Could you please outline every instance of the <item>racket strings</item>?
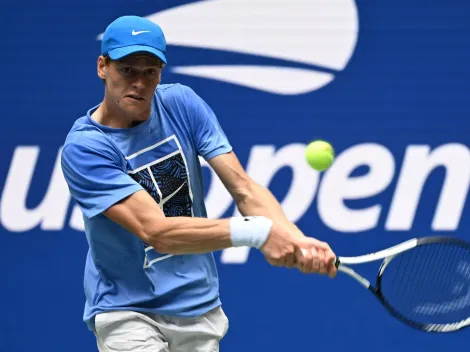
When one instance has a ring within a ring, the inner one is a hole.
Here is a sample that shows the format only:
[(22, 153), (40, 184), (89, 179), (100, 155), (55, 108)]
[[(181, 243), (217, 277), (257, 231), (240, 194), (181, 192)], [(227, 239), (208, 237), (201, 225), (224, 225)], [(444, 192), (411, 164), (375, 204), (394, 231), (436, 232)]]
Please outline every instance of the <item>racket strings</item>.
[[(418, 301), (422, 298), (426, 291), (425, 287), (422, 288), (419, 286), (427, 284), (422, 280), (425, 278), (425, 274), (423, 271), (428, 268), (429, 263), (434, 256), (434, 250), (433, 253), (429, 253), (429, 255), (424, 256), (423, 262), (416, 266), (416, 270), (412, 270), (408, 282), (414, 287), (406, 291), (410, 294), (406, 298), (408, 302), (413, 302)], [(418, 253), (415, 257), (414, 266), (422, 254)], [(422, 251), (424, 247), (419, 247), (417, 251)], [(436, 247), (434, 246), (428, 249), (431, 251)]]
[(400, 315), (409, 320), (425, 324), (442, 324), (458, 322), (470, 316), (470, 252), (468, 248), (452, 243), (434, 243), (417, 247), (401, 254), (390, 261), (383, 272), (380, 283), (380, 290), (384, 298)]
[[(438, 259), (436, 262), (435, 258), (440, 258), (441, 254), (442, 246), (433, 245), (428, 248), (424, 247), (420, 247), (420, 249), (426, 248), (430, 252), (425, 258), (419, 267), (421, 270), (418, 269), (419, 273), (418, 275), (419, 279), (415, 286), (414, 294), (410, 302), (420, 302), (427, 297), (425, 296), (429, 294), (428, 289), (432, 289), (436, 292), (440, 292), (443, 287), (439, 287), (443, 282), (442, 278), (440, 278), (439, 269), (443, 269), (443, 266), (438, 266), (440, 262)], [(433, 273), (436, 274), (430, 277), (426, 275), (426, 269)], [(416, 309), (416, 307), (408, 306), (408, 309)], [(420, 289), (420, 285), (425, 286)]]
[[(413, 308), (415, 313), (427, 316), (435, 316), (443, 311), (444, 305), (434, 304), (431, 302), (441, 302), (441, 295), (444, 293), (448, 294), (447, 290), (455, 279), (455, 275), (447, 275), (447, 273), (452, 272), (453, 266), (456, 264), (451, 260), (445, 260), (445, 249), (439, 253), (434, 262), (440, 264), (441, 271), (439, 268), (433, 268), (432, 275), (428, 277), (429, 287), (422, 291), (421, 299), (415, 300), (418, 302), (426, 302), (423, 304), (419, 304)], [(460, 247), (453, 247), (447, 255), (451, 258), (459, 255)], [(443, 302), (443, 304), (449, 304), (453, 305), (455, 301), (451, 299), (451, 300)], [(430, 299), (434, 299), (434, 301), (430, 301)], [(430, 290), (433, 292), (426, 292)], [(430, 298), (427, 300), (424, 298)]]
[(407, 263), (402, 272), (401, 275), (400, 285), (395, 291), (396, 294), (402, 292), (403, 298), (405, 302), (411, 302), (416, 297), (414, 297), (417, 293), (416, 286), (420, 284), (419, 276), (417, 279), (418, 270), (416, 270), (416, 263), (421, 254), (420, 252), (422, 248), (418, 246), (416, 255), (407, 258)]
[[(445, 265), (440, 265), (441, 261), (439, 260), (435, 260), (435, 258), (441, 258), (441, 257), (445, 251), (443, 250), (443, 246), (434, 245), (429, 247), (429, 251), (433, 251), (426, 257), (426, 261), (423, 263), (422, 268), (423, 273), (422, 274), (423, 279), (426, 279), (425, 272), (426, 269), (435, 274), (432, 276), (427, 278), (428, 282), (429, 288), (434, 290), (437, 293), (441, 292), (445, 287), (443, 278), (446, 277), (442, 274), (446, 272)], [(416, 297), (416, 301), (421, 302), (430, 294), (427, 289), (419, 290), (420, 294)], [(451, 262), (445, 262), (449, 264)], [(438, 299), (438, 297), (435, 298)]]

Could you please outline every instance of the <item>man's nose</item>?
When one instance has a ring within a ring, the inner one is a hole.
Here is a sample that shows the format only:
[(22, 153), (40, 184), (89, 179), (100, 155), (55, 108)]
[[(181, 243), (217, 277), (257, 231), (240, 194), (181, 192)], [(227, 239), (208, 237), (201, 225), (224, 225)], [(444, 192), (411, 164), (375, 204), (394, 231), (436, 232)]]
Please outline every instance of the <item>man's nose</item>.
[(137, 74), (132, 84), (134, 88), (138, 89), (142, 89), (145, 88), (145, 79), (143, 75), (139, 74), (138, 76)]

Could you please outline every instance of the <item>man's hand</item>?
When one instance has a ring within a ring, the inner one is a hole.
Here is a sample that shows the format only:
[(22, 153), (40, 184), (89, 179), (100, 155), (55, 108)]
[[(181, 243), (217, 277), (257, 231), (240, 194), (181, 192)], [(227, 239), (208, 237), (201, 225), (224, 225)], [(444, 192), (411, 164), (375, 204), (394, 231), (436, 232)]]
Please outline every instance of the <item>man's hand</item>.
[(337, 270), (334, 263), (336, 257), (329, 245), (316, 239), (288, 231), (284, 227), (274, 224), (268, 239), (261, 250), (269, 263), (274, 266), (281, 266), (289, 268), (296, 267), (304, 273), (309, 273), (326, 274), (332, 278), (336, 276)]
[(305, 237), (299, 242), (301, 258), (297, 251), (298, 259), (297, 267), (304, 273), (315, 273), (326, 274), (333, 279), (337, 275), (337, 270), (335, 263), (336, 256), (327, 243), (318, 240), (310, 237)]

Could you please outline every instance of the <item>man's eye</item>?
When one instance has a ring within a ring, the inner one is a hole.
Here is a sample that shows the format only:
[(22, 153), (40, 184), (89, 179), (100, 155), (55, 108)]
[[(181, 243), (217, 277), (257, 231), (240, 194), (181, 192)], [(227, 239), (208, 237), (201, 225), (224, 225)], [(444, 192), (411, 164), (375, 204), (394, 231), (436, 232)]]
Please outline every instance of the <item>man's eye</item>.
[(121, 72), (128, 74), (132, 72), (132, 69), (129, 67), (125, 67), (121, 69)]
[(152, 76), (156, 74), (156, 70), (154, 69), (149, 69), (147, 72), (148, 75)]

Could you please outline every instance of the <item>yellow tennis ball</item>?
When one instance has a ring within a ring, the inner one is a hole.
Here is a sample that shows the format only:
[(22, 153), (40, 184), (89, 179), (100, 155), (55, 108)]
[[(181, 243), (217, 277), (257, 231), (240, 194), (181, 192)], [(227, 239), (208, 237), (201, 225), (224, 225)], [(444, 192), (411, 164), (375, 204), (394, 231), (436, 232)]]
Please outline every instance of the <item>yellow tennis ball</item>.
[(307, 163), (314, 169), (318, 171), (324, 171), (330, 167), (334, 159), (335, 155), (333, 147), (329, 143), (325, 141), (320, 140), (316, 140), (308, 144), (305, 151), (305, 155)]

